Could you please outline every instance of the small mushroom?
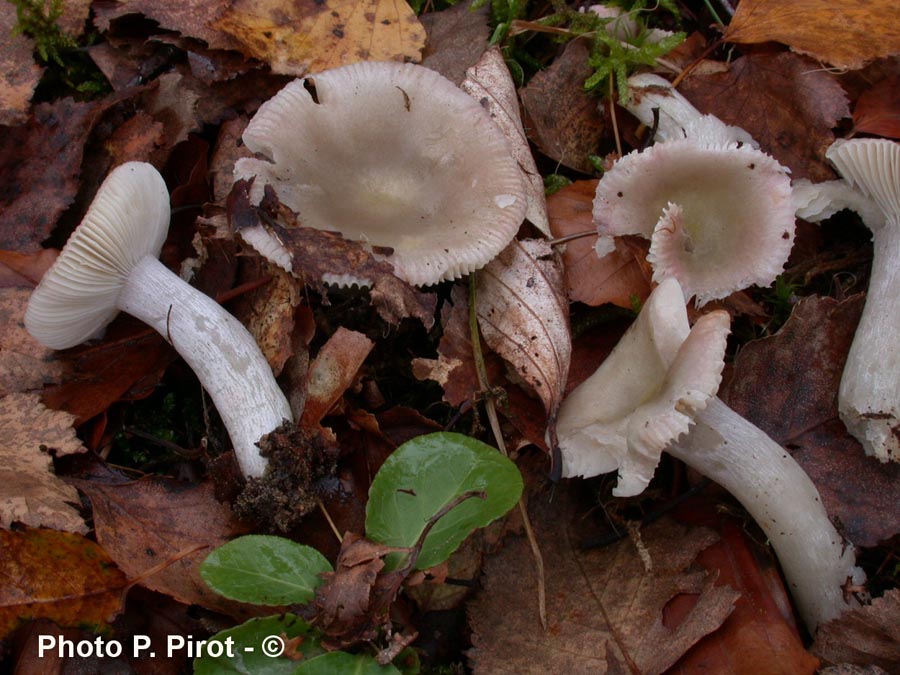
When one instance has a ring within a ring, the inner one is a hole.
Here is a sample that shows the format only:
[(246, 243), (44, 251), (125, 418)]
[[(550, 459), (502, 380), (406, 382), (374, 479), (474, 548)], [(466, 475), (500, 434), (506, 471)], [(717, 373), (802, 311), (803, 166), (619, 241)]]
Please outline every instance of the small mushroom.
[(267, 363), (250, 333), (215, 301), (183, 281), (157, 260), (166, 237), (170, 214), (168, 191), (160, 174), (149, 164), (129, 161), (113, 170), (105, 179), (84, 218), (31, 296), (24, 317), (26, 329), (41, 343), (53, 349), (66, 349), (98, 335), (120, 310), (139, 318), (167, 339), (191, 367), (211, 397), (232, 440), (240, 468), (246, 477), (261, 477), (267, 464), (256, 444), (260, 438), (291, 418), (291, 411)]
[(843, 208), (855, 210), (873, 233), (873, 259), (865, 306), (843, 371), (838, 397), (839, 413), (848, 430), (861, 442), (867, 453), (885, 461), (900, 461), (900, 342), (897, 337), (900, 330), (900, 143), (883, 139), (837, 140), (825, 154), (845, 180), (815, 184), (805, 182), (795, 186), (795, 204), (798, 216), (814, 221), (824, 220)]
[(782, 270), (792, 247), (794, 232), (794, 213), (788, 169), (747, 142), (746, 132), (726, 125), (713, 116), (702, 115), (681, 97), (642, 90), (635, 108), (643, 119), (647, 114), (646, 107), (658, 102), (664, 141), (645, 150), (632, 152), (618, 160), (599, 182), (594, 203), (594, 219), (599, 231), (598, 255), (612, 249), (612, 237), (627, 234), (644, 236), (652, 241), (648, 258), (653, 268), (654, 282), (670, 277), (678, 278), (687, 299), (695, 296), (698, 306), (755, 284), (768, 286)]
[(393, 249), (389, 258), (398, 276), (414, 285), (426, 285), (461, 276), (488, 263), (512, 240), (525, 216), (525, 184), (506, 138), (481, 105), (439, 74), (421, 66), (388, 62), (361, 62), (293, 81), (260, 108), (243, 134), (244, 143), (259, 157), (237, 160), (235, 179), (256, 177), (250, 199), (261, 200), (265, 184), (272, 185), (281, 202), (299, 214), (302, 225), (341, 232), (347, 238), (364, 242), (376, 249)]
[(754, 425), (728, 408), (715, 395), (720, 379), (729, 320), (726, 312), (712, 312), (700, 318), (689, 331), (683, 296), (674, 279), (669, 279), (654, 290), (638, 318), (603, 364), (563, 402), (559, 417), (558, 434), (564, 474), (589, 476), (619, 469), (619, 482), (613, 493), (618, 496), (638, 495), (648, 484), (663, 449), (723, 486), (749, 511), (771, 541), (803, 619), (811, 630), (851, 606), (842, 591), (848, 582), (862, 583), (864, 575), (854, 564), (853, 547), (845, 543), (828, 517), (815, 486), (790, 454)]

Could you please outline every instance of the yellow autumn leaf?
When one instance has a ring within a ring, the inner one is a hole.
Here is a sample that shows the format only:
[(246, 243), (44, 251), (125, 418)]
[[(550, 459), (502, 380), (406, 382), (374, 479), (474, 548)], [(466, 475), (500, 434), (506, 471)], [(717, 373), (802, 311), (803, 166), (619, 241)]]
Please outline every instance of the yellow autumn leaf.
[(870, 0), (864, 3), (853, 0), (793, 0), (786, 2), (771, 0), (742, 0), (724, 35), (725, 41), (740, 43), (780, 42), (789, 46), (794, 50), (841, 68), (858, 69), (871, 60), (900, 53), (900, 24), (895, 20), (896, 4), (888, 0)]
[(275, 73), (299, 76), (361, 61), (420, 61), (426, 33), (412, 9), (404, 0), (298, 0), (292, 3), (281, 0), (238, 0), (212, 23), (212, 27), (227, 34), (239, 42), (243, 53), (268, 63)]

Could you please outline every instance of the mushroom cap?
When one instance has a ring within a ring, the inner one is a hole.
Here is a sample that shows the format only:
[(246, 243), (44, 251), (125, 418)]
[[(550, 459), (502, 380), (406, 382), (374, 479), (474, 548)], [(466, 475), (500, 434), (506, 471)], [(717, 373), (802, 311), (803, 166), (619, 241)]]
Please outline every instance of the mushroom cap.
[(681, 288), (676, 280), (669, 278), (655, 288), (635, 321), (597, 371), (570, 393), (561, 406), (557, 429), (564, 476), (592, 476), (619, 469), (619, 482), (613, 494), (624, 496), (639, 494), (652, 478), (661, 453), (669, 444), (688, 431), (694, 416), (716, 392), (720, 383), (730, 319), (726, 311), (715, 311), (703, 316), (690, 329)]
[(305, 226), (340, 232), (347, 238), (394, 250), (390, 259), (398, 276), (415, 285), (425, 285), (459, 277), (488, 263), (512, 240), (525, 216), (525, 184), (506, 138), (481, 105), (440, 74), (420, 66), (390, 62), (361, 62), (291, 82), (259, 109), (242, 136), (247, 148), (267, 159), (245, 158), (236, 162), (235, 179), (257, 177), (250, 198), (258, 201), (266, 184), (272, 185), (282, 203), (298, 213)]
[(66, 349), (93, 337), (107, 325), (119, 311), (117, 304), (120, 292), (135, 264), (147, 255), (158, 257), (166, 237), (170, 215), (169, 196), (164, 180), (152, 165), (140, 162), (128, 162), (115, 168), (103, 182), (82, 221), (30, 297), (24, 318), (27, 331), (44, 345), (53, 349)]
[[(875, 202), (890, 223), (900, 223), (900, 143), (891, 140), (867, 138), (868, 139), (837, 140), (827, 149), (826, 156), (849, 183)], [(866, 219), (867, 225), (874, 230), (884, 223), (871, 223)]]
[(687, 299), (695, 295), (699, 305), (755, 284), (769, 285), (782, 270), (792, 247), (795, 221), (788, 170), (771, 157), (747, 145), (704, 141), (701, 137), (662, 142), (646, 150), (625, 155), (600, 179), (594, 202), (594, 219), (602, 238), (635, 233), (652, 240), (648, 258), (654, 269), (653, 279), (658, 282), (669, 277), (678, 278)]

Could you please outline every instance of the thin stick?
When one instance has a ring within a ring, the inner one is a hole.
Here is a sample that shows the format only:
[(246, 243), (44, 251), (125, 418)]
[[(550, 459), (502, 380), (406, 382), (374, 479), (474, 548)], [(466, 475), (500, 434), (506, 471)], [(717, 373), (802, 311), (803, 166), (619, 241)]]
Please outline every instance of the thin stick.
[[(524, 501), (520, 497), (518, 504), (535, 563), (537, 582), (539, 618), (543, 629), (547, 630), (545, 579), (544, 562)], [(478, 327), (476, 307), (476, 273), (472, 272), (469, 277), (469, 325), (475, 365), (479, 383), (479, 388), (483, 391), (488, 391), (489, 382), (480, 341), (480, 332)], [(489, 396), (485, 398), (485, 409), (499, 449), (504, 455), (508, 456), (493, 398)]]
[(623, 156), (622, 146), (617, 122), (616, 107), (614, 96), (614, 77), (612, 73), (609, 74), (609, 107), (614, 136), (617, 152), (619, 157)]
[(341, 534), (320, 497), (316, 497), (316, 501), (317, 505), (323, 514), (331, 529), (339, 543), (343, 544), (343, 538)]

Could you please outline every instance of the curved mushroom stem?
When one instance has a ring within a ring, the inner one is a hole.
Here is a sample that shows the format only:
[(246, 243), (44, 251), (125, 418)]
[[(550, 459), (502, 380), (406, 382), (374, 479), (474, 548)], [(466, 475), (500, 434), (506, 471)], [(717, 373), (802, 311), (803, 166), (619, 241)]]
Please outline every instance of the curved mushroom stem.
[(292, 418), (290, 408), (256, 342), (244, 326), (212, 299), (183, 281), (155, 258), (148, 255), (141, 259), (130, 273), (117, 302), (119, 308), (145, 322), (168, 340), (190, 366), (212, 399), (230, 436), (240, 468), (246, 477), (260, 477), (264, 472), (268, 462), (260, 455), (257, 443), (261, 437)]
[(743, 505), (763, 530), (774, 548), (801, 616), (811, 632), (821, 623), (831, 620), (853, 605), (843, 593), (849, 582), (855, 584), (864, 582), (864, 573), (856, 566), (853, 546), (845, 542), (829, 519), (816, 488), (807, 475), (788, 452), (757, 427), (733, 411), (718, 398), (712, 398), (705, 409), (697, 413), (692, 431), (666, 450), (725, 488)]
[(862, 443), (866, 451), (883, 461), (891, 459), (900, 461), (900, 343), (897, 336), (900, 327), (900, 221), (890, 218), (884, 226), (874, 230), (874, 255), (865, 306), (843, 372), (838, 397), (840, 416), (850, 432)]

